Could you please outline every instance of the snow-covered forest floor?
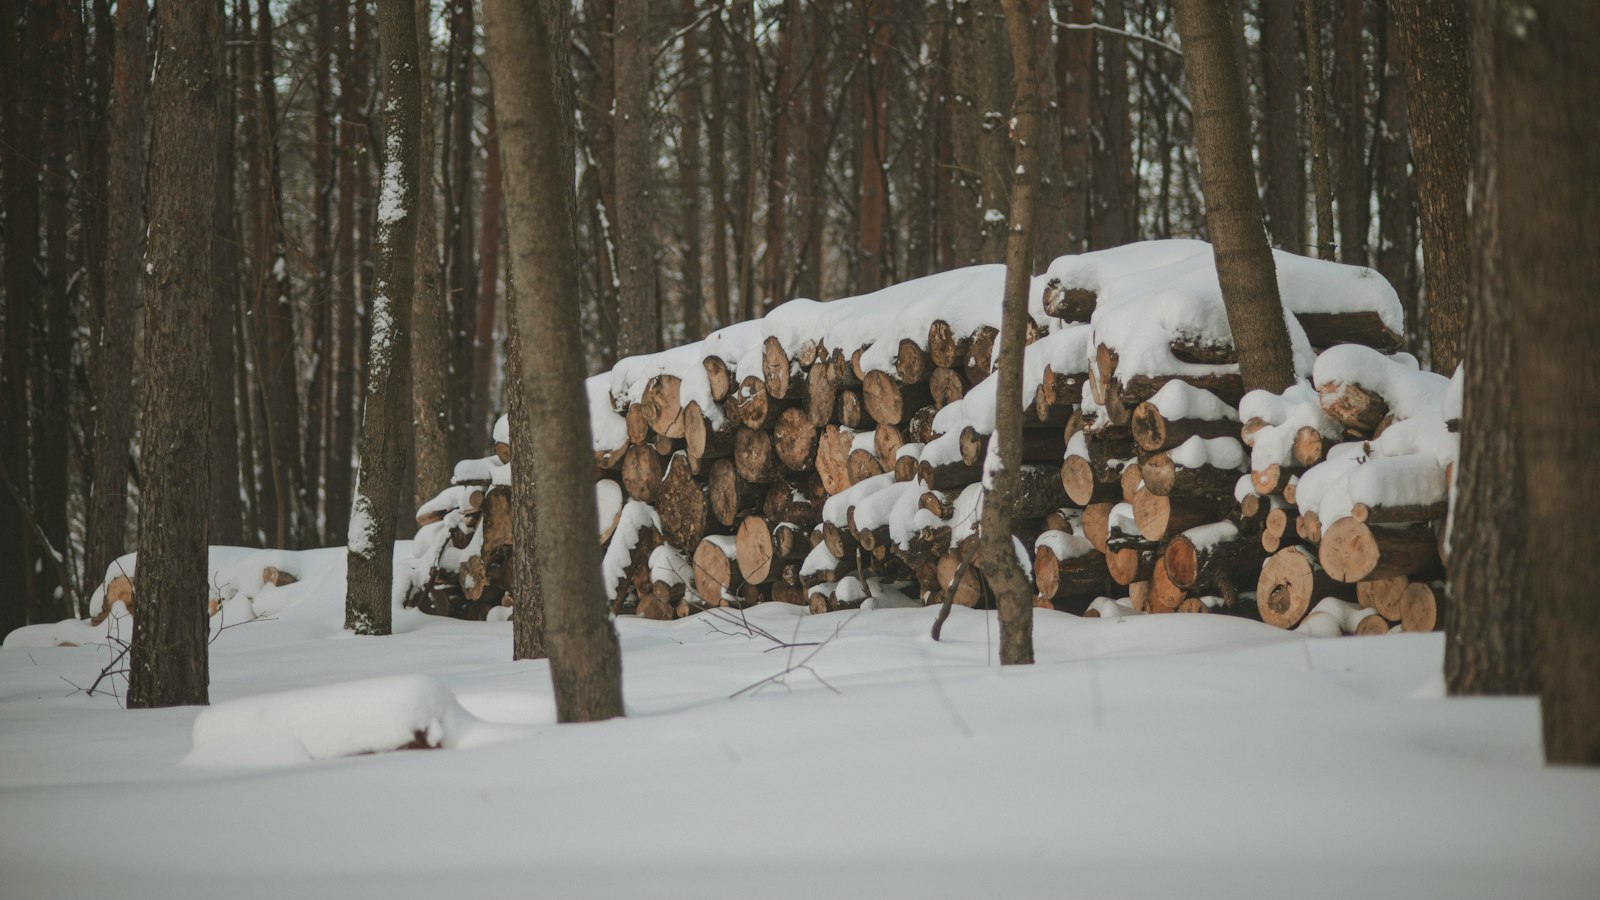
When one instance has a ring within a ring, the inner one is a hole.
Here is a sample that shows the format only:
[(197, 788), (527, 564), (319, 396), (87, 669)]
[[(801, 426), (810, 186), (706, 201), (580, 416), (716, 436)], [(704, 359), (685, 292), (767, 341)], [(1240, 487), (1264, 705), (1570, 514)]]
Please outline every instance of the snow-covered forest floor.
[[(620, 618), (628, 718), (590, 725), (554, 726), (547, 665), (511, 662), (511, 624), (455, 621), (397, 608), (394, 637), (355, 638), (342, 630), (343, 551), (298, 553), (299, 583), (261, 589), (253, 605), (269, 617), (217, 632), (210, 653), (212, 710), (122, 711), (115, 696), (82, 694), (112, 655), (106, 644), (60, 647), (62, 626), (25, 628), (0, 649), (0, 894), (9, 897), (343, 897), (628, 896), (1534, 897), (1592, 897), (1600, 886), (1600, 772), (1542, 768), (1536, 700), (1443, 698), (1442, 633), (1322, 641), (1229, 616), (1136, 616), (1092, 621), (1041, 609), (1036, 619), (1037, 666), (1001, 670), (993, 614), (956, 607), (940, 644), (928, 638), (933, 608), (813, 614), (779, 603), (668, 622)], [(314, 760), (416, 725), (450, 748)], [(280, 701), (263, 695), (318, 688)]]

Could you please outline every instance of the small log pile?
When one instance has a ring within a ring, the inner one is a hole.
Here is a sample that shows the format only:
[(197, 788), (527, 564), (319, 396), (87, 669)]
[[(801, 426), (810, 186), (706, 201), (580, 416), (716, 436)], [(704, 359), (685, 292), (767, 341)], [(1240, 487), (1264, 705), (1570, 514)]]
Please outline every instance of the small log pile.
[[(1104, 253), (1062, 258), (1035, 281), (1025, 368), (1022, 488), (1013, 515), (1014, 536), (1029, 550), (1036, 606), (1090, 616), (1183, 612), (1242, 615), (1315, 633), (1374, 633), (1435, 628), (1441, 599), (1436, 533), (1444, 480), (1421, 463), (1424, 427), (1406, 421), (1424, 401), (1407, 381), (1403, 399), (1368, 379), (1335, 378), (1350, 365), (1319, 362), (1350, 348), (1421, 377), (1378, 350), (1393, 347), (1398, 301), (1376, 273), (1298, 258), (1279, 267), (1322, 292), (1347, 283), (1369, 292), (1334, 303), (1287, 297), (1299, 367), (1315, 379), (1279, 396), (1242, 394), (1232, 343), (1216, 295), (1121, 294)], [(731, 326), (696, 344), (624, 361), (588, 382), (606, 597), (614, 612), (668, 620), (712, 607), (785, 601), (818, 612), (944, 602), (989, 606), (977, 536), (991, 459), (1003, 266), (963, 270), (828, 304), (793, 300), (760, 321)], [(437, 612), (480, 617), (487, 605), (509, 603), (508, 453), (463, 463), (451, 488), (419, 512), (418, 553), (429, 562), (414, 602)], [(1195, 242), (1158, 242), (1147, 251), (1200, 267)], [(1360, 450), (1388, 436), (1385, 453)], [(1324, 497), (1349, 497), (1347, 510)]]

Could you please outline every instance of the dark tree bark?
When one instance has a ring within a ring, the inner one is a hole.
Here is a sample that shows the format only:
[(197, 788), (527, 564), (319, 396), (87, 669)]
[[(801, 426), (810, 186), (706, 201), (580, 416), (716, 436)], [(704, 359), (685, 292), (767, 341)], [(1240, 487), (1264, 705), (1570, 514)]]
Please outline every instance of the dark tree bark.
[(1307, 110), (1309, 122), (1311, 153), (1311, 166), (1316, 226), (1316, 253), (1319, 258), (1331, 260), (1337, 256), (1337, 242), (1334, 235), (1333, 194), (1327, 123), (1327, 95), (1324, 54), (1322, 48), (1322, 17), (1320, 0), (1305, 0), (1303, 26), (1305, 39), (1307, 66), (1310, 73)]
[(772, 135), (767, 183), (767, 211), (760, 291), (762, 314), (784, 299), (784, 253), (787, 222), (787, 197), (790, 135), (795, 121), (795, 78), (792, 62), (796, 40), (794, 32), (799, 4), (793, 0), (787, 0), (780, 14), (774, 97), (772, 112)]
[(1013, 550), (1012, 513), (1016, 506), (1022, 459), (1022, 378), (1028, 314), (1028, 295), (1032, 272), (1032, 220), (1035, 201), (1036, 163), (1040, 112), (1031, 23), (1022, 0), (1001, 0), (1015, 74), (1014, 130), (1009, 134), (1016, 144), (1016, 169), (1013, 174), (1006, 262), (1006, 290), (1003, 306), (994, 439), (999, 441), (998, 463), (985, 499), (981, 525), (983, 575), (997, 598), (1000, 628), (1000, 660), (1003, 665), (1031, 664), (1034, 659), (1032, 636), (1032, 588)]
[(327, 463), (327, 420), (332, 369), (332, 313), (331, 294), (333, 258), (332, 200), (335, 187), (333, 148), (333, 97), (331, 68), (333, 53), (333, 0), (316, 0), (312, 24), (313, 73), (312, 160), (311, 170), (312, 264), (311, 294), (303, 329), (311, 347), (311, 376), (305, 387), (305, 422), (302, 455), (307, 496), (307, 537), (320, 546), (326, 539), (320, 505), (324, 496), (323, 479)]
[[(1094, 68), (1094, 33), (1086, 28), (1060, 30), (1057, 60), (1057, 77), (1061, 98), (1062, 142), (1062, 169), (1067, 197), (1066, 240), (1061, 252), (1080, 252), (1089, 248), (1093, 188)], [(1093, 0), (1062, 0), (1057, 4), (1067, 6), (1062, 21), (1075, 25), (1093, 24)]]
[(501, 265), (501, 237), (502, 187), (497, 129), (491, 88), (486, 101), (487, 131), (484, 140), (484, 184), (479, 232), (479, 265), (474, 343), (474, 356), (471, 423), (479, 435), (484, 435), (492, 425), (494, 409), (493, 384), (500, 365), (494, 337), (497, 308), (498, 282)]
[(1006, 111), (1014, 101), (1010, 55), (1006, 27), (998, 0), (972, 0), (975, 75), (974, 96), (978, 118), (977, 170), (979, 174), (982, 205), (978, 211), (981, 261), (993, 263), (1006, 261), (1009, 232), (1005, 212), (1008, 208), (1013, 156)]
[(1600, 471), (1585, 462), (1600, 434), (1600, 408), (1592, 401), (1554, 404), (1538, 387), (1560, 383), (1576, 396), (1592, 398), (1600, 388), (1600, 361), (1594, 353), (1593, 336), (1600, 332), (1600, 309), (1594, 302), (1595, 285), (1600, 285), (1600, 253), (1590, 230), (1574, 226), (1600, 217), (1600, 188), (1593, 176), (1600, 163), (1600, 69), (1594, 65), (1593, 49), (1600, 44), (1600, 22), (1586, 6), (1480, 0), (1475, 4), (1476, 92), (1483, 129), (1480, 151), (1497, 240), (1492, 265), (1509, 315), (1516, 364), (1506, 372), (1516, 386), (1511, 401), (1520, 417), (1521, 477), (1526, 505), (1524, 552), (1539, 563), (1529, 567), (1526, 597), (1537, 598), (1544, 747), (1548, 763), (1600, 765), (1600, 610), (1591, 597), (1600, 569), (1591, 530), (1582, 526), (1593, 498), (1600, 495)]
[(1364, 0), (1335, 0), (1334, 21), (1334, 62), (1332, 79), (1335, 185), (1340, 233), (1339, 258), (1343, 263), (1367, 265), (1370, 218), (1371, 180), (1367, 160), (1367, 79), (1364, 49)]
[(1199, 0), (1176, 0), (1175, 7), (1194, 112), (1196, 139), (1208, 225), (1230, 328), (1239, 357), (1240, 372), (1246, 389), (1283, 390), (1295, 381), (1291, 347), (1275, 276), (1275, 267), (1266, 237), (1250, 153), (1249, 120), (1238, 73), (1240, 62), (1228, 6)]
[(710, 109), (707, 116), (708, 184), (712, 214), (712, 296), (716, 325), (723, 326), (730, 324), (737, 318), (733, 307), (728, 277), (729, 268), (727, 234), (729, 223), (727, 187), (727, 150), (728, 92), (726, 84), (726, 27), (719, 9), (708, 20), (708, 57), (710, 72)]
[(451, 0), (449, 71), (450, 88), (447, 97), (447, 133), (444, 143), (446, 226), (445, 280), (450, 301), (450, 326), (446, 347), (449, 354), (448, 396), (457, 399), (445, 407), (450, 458), (480, 455), (486, 439), (482, 432), (469, 427), (474, 356), (472, 340), (476, 324), (476, 288), (478, 271), (475, 256), (475, 221), (472, 177), (475, 159), (473, 82), (476, 67), (474, 3), (469, 0)]
[(988, 65), (981, 57), (977, 16), (984, 0), (954, 0), (951, 11), (948, 125), (950, 143), (946, 203), (943, 209), (949, 232), (948, 267), (963, 266), (982, 261), (997, 261), (984, 258), (983, 234), (984, 202), (979, 149), (983, 115), (978, 96), (977, 73)]
[[(235, 326), (240, 296), (239, 292), (235, 196), (234, 192), (235, 114), (231, 75), (226, 61), (229, 55), (225, 48), (218, 73), (226, 88), (220, 91), (216, 172), (212, 225), (213, 287), (209, 349), (211, 362), (210, 421), (211, 474), (210, 493), (210, 541), (225, 545), (239, 545), (245, 541), (240, 459), (238, 449), (239, 413), (245, 404), (244, 394), (235, 394), (236, 343)], [(220, 24), (227, 28), (225, 7), (219, 12)]]
[[(547, 657), (544, 627), (545, 603), (537, 561), (538, 517), (536, 481), (538, 475), (537, 466), (522, 466), (513, 479), (513, 583), (513, 659), (542, 659)], [(512, 286), (508, 285), (507, 323), (509, 331), (506, 394), (512, 434), (512, 459), (527, 458), (534, 453), (535, 429), (525, 424), (533, 421), (528, 411), (523, 374), (521, 329), (517, 321)]]
[(1467, 242), (1467, 186), (1471, 160), (1470, 134), (1473, 111), (1469, 54), (1469, 19), (1466, 0), (1393, 0), (1392, 7), (1406, 69), (1412, 150), (1416, 162), (1432, 367), (1437, 372), (1451, 373), (1462, 358), (1466, 319), (1466, 282), (1471, 250)]
[(164, 0), (159, 59), (150, 94), (152, 131), (149, 240), (145, 261), (145, 347), (142, 392), (143, 432), (153, 438), (143, 445), (139, 538), (140, 552), (127, 702), (130, 709), (208, 703), (208, 499), (195, 485), (209, 485), (209, 354), (193, 349), (207, 346), (214, 289), (211, 234), (220, 116), (219, 80), (221, 41), (218, 5), (212, 0)]
[(888, 283), (893, 261), (885, 257), (889, 246), (886, 240), (889, 194), (885, 166), (888, 150), (888, 94), (886, 56), (888, 48), (888, 12), (885, 0), (855, 0), (855, 31), (860, 57), (866, 63), (855, 75), (855, 103), (861, 119), (856, 123), (859, 150), (856, 165), (858, 180), (858, 224), (861, 261), (857, 289), (864, 292), (878, 289)]
[(682, 265), (684, 338), (697, 341), (705, 332), (703, 324), (704, 298), (702, 292), (702, 246), (701, 153), (699, 29), (695, 22), (699, 15), (696, 0), (681, 0), (682, 32), (682, 83), (678, 92), (679, 114), (681, 125), (679, 144), (679, 167), (682, 202), (683, 261)]
[[(808, 126), (797, 158), (796, 175), (800, 240), (794, 291), (798, 297), (821, 299), (824, 230), (827, 214), (825, 191), (828, 163), (829, 132), (821, 124), (827, 120), (827, 80), (830, 45), (826, 3), (816, 2), (811, 5), (808, 42), (810, 61), (806, 98)], [(714, 185), (718, 182), (713, 173), (710, 183)], [(714, 159), (711, 171), (716, 172)]]
[(1265, 185), (1264, 202), (1274, 245), (1295, 253), (1307, 251), (1305, 163), (1300, 140), (1300, 101), (1305, 89), (1306, 70), (1299, 52), (1300, 44), (1295, 27), (1295, 3), (1266, 0), (1260, 6), (1262, 66), (1262, 116), (1260, 152)]
[(116, 74), (109, 133), (108, 222), (105, 267), (106, 298), (93, 365), (95, 409), (95, 453), (86, 547), (87, 569), (90, 578), (101, 578), (111, 562), (124, 551), (127, 516), (127, 484), (137, 405), (133, 382), (136, 318), (141, 307), (141, 262), (145, 232), (144, 200), (147, 67), (146, 39), (147, 13), (145, 0), (130, 0), (117, 6)]
[(653, 194), (654, 172), (651, 138), (652, 43), (650, 39), (650, 0), (616, 0), (616, 32), (612, 42), (616, 83), (615, 135), (616, 229), (619, 286), (616, 349), (618, 358), (661, 350), (660, 326), (651, 225), (655, 210)]
[(1420, 355), (1421, 308), (1418, 302), (1416, 268), (1415, 185), (1410, 173), (1409, 121), (1404, 76), (1393, 18), (1386, 7), (1384, 16), (1383, 65), (1375, 166), (1378, 184), (1379, 214), (1379, 244), (1374, 264), (1398, 293), (1405, 313), (1407, 348)]
[(552, 18), (546, 10), (509, 0), (485, 0), (489, 66), (497, 88), (498, 118), (501, 131), (509, 241), (514, 271), (518, 273), (515, 314), (518, 322), (539, 322), (543, 326), (520, 334), (527, 415), (537, 422), (534, 457), (542, 464), (535, 490), (541, 517), (564, 525), (540, 534), (535, 553), (546, 591), (545, 628), (559, 721), (603, 720), (623, 713), (620, 651), (600, 587), (596, 516), (591, 486), (593, 462), (582, 382), (584, 373), (578, 336), (574, 220), (570, 198), (571, 179), (561, 133), (572, 128), (558, 101), (560, 77), (552, 66), (553, 54), (528, 51), (548, 45)]
[(339, 199), (336, 250), (338, 283), (334, 293), (334, 332), (337, 349), (332, 392), (330, 465), (326, 477), (327, 532), (335, 538), (347, 533), (352, 502), (350, 461), (355, 455), (355, 426), (359, 404), (356, 373), (359, 359), (356, 313), (362, 280), (362, 256), (358, 255), (356, 235), (367, 143), (363, 113), (367, 99), (367, 43), (370, 26), (365, 3), (346, 4), (341, 20), (340, 50)]
[[(1099, 42), (1102, 59), (1102, 70), (1098, 93), (1101, 135), (1095, 146), (1094, 180), (1097, 199), (1093, 216), (1091, 246), (1097, 248), (1119, 246), (1138, 239), (1137, 195), (1132, 162), (1127, 40), (1115, 36)], [(1125, 0), (1105, 0), (1103, 8), (1104, 22), (1108, 27), (1121, 30), (1127, 25)]]
[(441, 286), (441, 260), (432, 177), (434, 165), (434, 115), (430, 5), (428, 0), (416, 0), (419, 78), (418, 131), (418, 200), (411, 354), (411, 422), (414, 451), (412, 494), (415, 507), (424, 504), (449, 484), (454, 465), (447, 436), (449, 410), (453, 404), (472, 403), (471, 397), (451, 393), (449, 386), (451, 324)]
[[(1070, 252), (1067, 243), (1067, 224), (1069, 197), (1062, 162), (1062, 145), (1061, 100), (1056, 75), (1056, 45), (1052, 39), (1051, 0), (1025, 0), (1025, 8), (1032, 21), (1034, 69), (1038, 85), (1040, 116), (1036, 195), (1033, 228), (1033, 263), (1036, 270), (1042, 270), (1059, 254)], [(911, 213), (909, 225), (914, 228), (928, 215), (918, 210)], [(931, 266), (915, 273), (919, 275), (932, 271)], [(934, 180), (928, 177), (922, 183), (935, 184)]]
[(418, 135), (419, 77), (414, 0), (380, 0), (378, 7), (385, 154), (377, 214), (376, 263), (371, 338), (367, 356), (368, 385), (361, 427), (360, 471), (349, 530), (346, 626), (359, 634), (389, 634), (392, 628), (392, 560), (396, 528), (395, 513), (404, 490), (406, 400), (412, 300), (418, 183)]

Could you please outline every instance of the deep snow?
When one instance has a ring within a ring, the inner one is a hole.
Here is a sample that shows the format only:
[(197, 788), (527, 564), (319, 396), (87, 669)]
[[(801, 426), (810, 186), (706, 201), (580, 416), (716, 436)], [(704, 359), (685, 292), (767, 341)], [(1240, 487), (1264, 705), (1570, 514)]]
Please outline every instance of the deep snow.
[[(1036, 613), (1037, 666), (998, 668), (993, 614), (956, 607), (939, 644), (927, 637), (934, 609), (894, 609), (813, 616), (773, 603), (748, 611), (748, 622), (784, 640), (822, 645), (782, 649), (736, 619), (619, 620), (629, 718), (591, 725), (554, 726), (546, 664), (510, 661), (510, 624), (459, 622), (399, 609), (394, 637), (354, 637), (342, 631), (342, 554), (323, 551), (296, 585), (267, 589), (273, 618), (221, 631), (212, 646), (210, 723), (196, 729), (197, 708), (124, 712), (112, 697), (77, 694), (63, 679), (87, 685), (107, 659), (105, 646), (52, 647), (41, 629), (0, 651), (0, 896), (9, 897), (858, 897), (1581, 897), (1600, 893), (1600, 773), (1541, 768), (1537, 702), (1524, 699), (1442, 699), (1442, 634), (1320, 640), (1225, 616), (1173, 615), (1088, 620), (1046, 610)], [(437, 712), (447, 748), (308, 761), (284, 735), (338, 735), (322, 751), (362, 749), (357, 736)], [(762, 684), (803, 659), (809, 667)]]

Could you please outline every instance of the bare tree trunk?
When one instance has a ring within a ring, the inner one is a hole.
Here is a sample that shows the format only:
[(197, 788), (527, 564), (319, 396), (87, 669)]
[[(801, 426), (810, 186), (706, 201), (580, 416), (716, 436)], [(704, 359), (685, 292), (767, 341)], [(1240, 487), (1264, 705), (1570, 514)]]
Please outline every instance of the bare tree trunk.
[(1421, 358), (1420, 335), (1424, 333), (1417, 288), (1416, 266), (1415, 185), (1410, 173), (1410, 143), (1406, 88), (1394, 20), (1386, 5), (1383, 18), (1385, 24), (1379, 125), (1376, 146), (1376, 165), (1379, 199), (1379, 245), (1374, 265), (1398, 292), (1405, 315), (1407, 347)]
[(1295, 29), (1295, 4), (1286, 0), (1266, 0), (1260, 7), (1262, 39), (1262, 135), (1260, 152), (1265, 183), (1264, 197), (1267, 216), (1274, 244), (1296, 254), (1307, 251), (1306, 219), (1306, 177), (1300, 137), (1300, 101), (1305, 89), (1305, 70), (1298, 48), (1299, 43)]
[[(513, 660), (547, 658), (544, 618), (545, 602), (537, 560), (538, 546), (537, 466), (516, 467), (511, 487), (513, 495), (513, 619)], [(507, 403), (512, 431), (512, 460), (534, 455), (535, 430), (525, 392), (521, 330), (516, 318), (514, 286), (508, 283), (507, 323), (509, 332), (507, 368)]]
[(767, 215), (762, 279), (760, 288), (762, 313), (784, 300), (784, 253), (787, 219), (786, 215), (788, 180), (789, 139), (796, 116), (794, 91), (796, 79), (792, 67), (799, 5), (795, 0), (786, 0), (781, 12), (778, 39), (778, 57), (776, 66), (769, 173), (767, 181)]
[(1196, 146), (1199, 155), (1207, 221), (1231, 332), (1239, 355), (1240, 372), (1246, 389), (1283, 390), (1296, 381), (1291, 348), (1275, 276), (1275, 267), (1265, 232), (1250, 153), (1249, 120), (1238, 73), (1240, 62), (1228, 6), (1200, 0), (1175, 0), (1175, 9), (1194, 111)]
[[(1087, 27), (1060, 31), (1057, 61), (1057, 78), (1061, 97), (1062, 143), (1062, 170), (1067, 194), (1066, 241), (1063, 252), (1081, 252), (1089, 247), (1093, 186), (1094, 35)], [(1061, 19), (1072, 26), (1093, 24), (1093, 0), (1060, 0), (1066, 8)]]
[(1062, 163), (1062, 142), (1061, 107), (1056, 78), (1056, 48), (1052, 36), (1050, 5), (1053, 0), (1026, 0), (1025, 8), (1032, 21), (1034, 68), (1038, 83), (1040, 114), (1037, 196), (1033, 227), (1033, 263), (1036, 270), (1043, 270), (1057, 254), (1068, 252), (1066, 220), (1069, 200)]
[[(34, 621), (50, 621), (72, 615), (74, 590), (68, 517), (69, 493), (70, 372), (74, 330), (69, 257), (69, 207), (72, 180), (68, 168), (72, 88), (67, 42), (72, 32), (58, 18), (41, 48), (43, 97), (47, 100), (43, 137), (43, 166), (44, 284), (42, 328), (35, 328), (33, 387), (35, 418), (31, 476), (33, 518), (47, 546), (38, 548), (41, 555), (56, 561), (43, 567), (31, 596)], [(61, 9), (52, 9), (52, 16), (61, 16)]]
[(807, 127), (797, 162), (798, 211), (801, 231), (794, 291), (799, 296), (819, 300), (823, 289), (823, 248), (827, 207), (825, 193), (829, 131), (821, 126), (826, 119), (829, 36), (826, 4), (819, 1), (812, 4), (809, 26), (808, 48), (811, 58), (807, 92)]
[(728, 251), (727, 242), (728, 216), (726, 139), (728, 114), (728, 92), (726, 88), (725, 25), (720, 10), (708, 19), (709, 38), (708, 51), (710, 70), (711, 111), (707, 121), (709, 174), (708, 185), (712, 210), (712, 251), (713, 303), (716, 325), (726, 326), (736, 320), (728, 280)]
[(1014, 100), (1010, 59), (1006, 29), (998, 0), (973, 0), (973, 30), (976, 67), (975, 92), (976, 109), (980, 118), (977, 163), (980, 180), (982, 206), (980, 211), (981, 261), (991, 263), (1006, 260), (1009, 230), (1005, 214), (1010, 202), (1009, 187), (1012, 176), (1012, 149), (1005, 111)]
[(360, 471), (349, 530), (346, 626), (359, 634), (389, 634), (392, 626), (392, 559), (396, 526), (395, 511), (404, 489), (406, 394), (414, 268), (413, 253), (416, 239), (419, 78), (414, 0), (379, 0), (378, 13), (384, 118), (384, 159), (377, 218), (376, 262), (371, 341), (367, 354), (368, 380), (361, 430)]
[(528, 51), (549, 45), (549, 13), (512, 0), (485, 0), (489, 66), (498, 91), (509, 243), (518, 280), (515, 305), (517, 322), (540, 322), (542, 327), (522, 333), (523, 388), (530, 418), (538, 421), (534, 457), (542, 464), (535, 490), (541, 518), (564, 526), (541, 532), (535, 553), (546, 591), (545, 628), (559, 721), (568, 722), (609, 718), (623, 713), (620, 651), (599, 584), (600, 563), (591, 475), (593, 464), (578, 331), (574, 220), (570, 201), (571, 179), (561, 134), (572, 125), (560, 115), (559, 76), (551, 66), (553, 54)]
[(411, 358), (411, 419), (415, 456), (412, 492), (415, 507), (424, 504), (449, 484), (453, 464), (446, 432), (451, 405), (472, 399), (451, 393), (448, 383), (452, 329), (441, 287), (439, 242), (432, 176), (435, 162), (431, 19), (429, 0), (416, 0), (419, 80), (418, 131), (418, 208), (417, 212), (415, 296), (413, 300)]
[(1334, 27), (1333, 105), (1337, 113), (1332, 117), (1335, 148), (1334, 156), (1340, 237), (1339, 260), (1349, 264), (1366, 265), (1368, 261), (1368, 234), (1370, 223), (1371, 184), (1367, 160), (1367, 78), (1364, 54), (1364, 0), (1335, 0)]
[[(221, 545), (239, 545), (245, 540), (241, 474), (238, 439), (241, 409), (245, 404), (244, 394), (235, 394), (235, 324), (240, 298), (239, 291), (235, 196), (234, 192), (235, 112), (232, 76), (226, 63), (229, 51), (223, 50), (217, 75), (222, 81), (217, 148), (216, 177), (212, 224), (212, 247), (214, 274), (209, 345), (211, 365), (210, 420), (211, 475), (210, 492), (210, 540)], [(223, 5), (220, 24), (230, 32)]]
[(357, 358), (355, 313), (361, 264), (355, 244), (360, 159), (365, 158), (365, 124), (360, 117), (365, 104), (367, 77), (365, 63), (367, 21), (364, 4), (356, 3), (353, 10), (347, 2), (341, 21), (340, 49), (339, 200), (336, 251), (338, 282), (334, 295), (334, 333), (337, 346), (331, 420), (330, 466), (327, 471), (325, 504), (328, 534), (335, 537), (347, 533), (351, 503), (351, 458), (355, 451), (354, 436), (357, 403), (355, 370)]
[[(1137, 195), (1131, 153), (1127, 40), (1118, 36), (1100, 42), (1103, 70), (1098, 99), (1101, 106), (1101, 136), (1096, 146), (1095, 173), (1095, 188), (1098, 198), (1094, 216), (1092, 246), (1096, 248), (1119, 246), (1136, 240), (1139, 232), (1137, 216)], [(1125, 0), (1104, 0), (1105, 25), (1118, 30), (1126, 27)]]
[(888, 282), (892, 261), (885, 258), (888, 245), (885, 239), (887, 221), (888, 187), (885, 170), (888, 134), (887, 81), (886, 61), (888, 25), (884, 0), (855, 0), (855, 19), (858, 50), (865, 64), (855, 76), (856, 102), (861, 118), (857, 124), (859, 153), (857, 161), (859, 245), (862, 259), (857, 290), (868, 291), (879, 289)]
[(1470, 248), (1467, 241), (1467, 188), (1471, 157), (1470, 136), (1473, 111), (1469, 55), (1469, 19), (1466, 0), (1393, 0), (1392, 7), (1406, 69), (1412, 149), (1416, 165), (1424, 263), (1424, 277), (1432, 368), (1439, 372), (1451, 373), (1462, 358), (1467, 319), (1466, 295)]
[(1600, 160), (1600, 69), (1594, 65), (1593, 49), (1600, 44), (1600, 21), (1583, 5), (1546, 4), (1536, 8), (1495, 0), (1475, 3), (1476, 80), (1486, 179), (1498, 242), (1492, 264), (1508, 311), (1516, 364), (1506, 371), (1516, 386), (1511, 402), (1519, 417), (1526, 509), (1525, 552), (1539, 563), (1530, 567), (1526, 596), (1538, 601), (1545, 756), (1550, 764), (1600, 765), (1600, 610), (1591, 597), (1600, 569), (1591, 530), (1579, 526), (1600, 489), (1600, 471), (1584, 463), (1600, 433), (1600, 409), (1594, 402), (1554, 403), (1539, 390), (1557, 383), (1589, 399), (1600, 389), (1600, 361), (1594, 353), (1593, 336), (1600, 332), (1600, 310), (1593, 298), (1600, 281), (1600, 258), (1592, 232), (1576, 225), (1600, 217), (1600, 189), (1593, 177)]
[(1334, 231), (1332, 190), (1327, 129), (1327, 95), (1321, 27), (1322, 21), (1320, 0), (1305, 0), (1303, 22), (1309, 78), (1308, 107), (1312, 158), (1311, 164), (1316, 220), (1316, 251), (1319, 258), (1330, 260), (1335, 258), (1337, 249)]
[(130, 0), (117, 6), (116, 75), (108, 140), (110, 144), (107, 211), (106, 304), (93, 363), (95, 410), (95, 456), (86, 550), (88, 576), (98, 579), (124, 549), (127, 518), (128, 453), (133, 442), (137, 403), (131, 374), (134, 369), (136, 322), (142, 303), (141, 262), (145, 232), (144, 200), (147, 73), (146, 52), (147, 11), (145, 0)]
[(619, 290), (616, 347), (618, 358), (661, 350), (660, 326), (651, 225), (655, 210), (653, 195), (654, 168), (651, 144), (651, 102), (653, 45), (650, 39), (649, 0), (616, 0), (616, 32), (612, 42), (616, 83), (616, 220)]
[(152, 154), (149, 243), (145, 259), (145, 362), (142, 385), (143, 426), (147, 435), (141, 458), (140, 551), (127, 703), (131, 709), (208, 703), (208, 497), (194, 485), (209, 485), (209, 354), (193, 351), (208, 344), (213, 290), (212, 229), (220, 106), (219, 86), (221, 39), (218, 5), (212, 0), (164, 0), (159, 59), (151, 90)]
[[(1498, 164), (1495, 128), (1488, 118), (1495, 110), (1488, 77), (1476, 83), (1483, 109), (1475, 129), (1478, 149), (1472, 188), (1478, 198), (1471, 237), (1475, 247), (1465, 351), (1460, 453), (1456, 469), (1456, 493), (1448, 520), (1450, 605), (1446, 609), (1445, 673), (1450, 693), (1458, 695), (1537, 694), (1540, 687), (1536, 597), (1528, 588), (1527, 511), (1524, 482), (1522, 415), (1517, 405), (1515, 376), (1519, 356), (1539, 352), (1537, 346), (1518, 352), (1513, 339), (1513, 305), (1501, 229), (1503, 197), (1496, 182)], [(1479, 65), (1493, 66), (1493, 55), (1487, 46), (1477, 47)], [(1481, 29), (1484, 40), (1493, 40), (1488, 29)]]
[(1012, 513), (1016, 505), (1022, 458), (1022, 400), (1023, 354), (1026, 343), (1029, 286), (1032, 274), (1032, 222), (1035, 200), (1036, 163), (1040, 116), (1037, 78), (1034, 67), (1033, 25), (1021, 0), (1002, 0), (1015, 76), (1014, 126), (1010, 135), (1016, 144), (1006, 261), (1006, 288), (1003, 306), (994, 438), (999, 443), (998, 465), (988, 464), (991, 485), (985, 498), (981, 526), (983, 575), (997, 599), (1000, 628), (1000, 660), (1003, 665), (1031, 664), (1034, 660), (1032, 636), (1032, 589), (1013, 548)]
[(949, 229), (949, 266), (963, 266), (984, 260), (982, 224), (984, 213), (979, 154), (982, 114), (978, 98), (977, 71), (986, 65), (980, 56), (976, 17), (981, 0), (953, 0), (950, 33), (949, 101), (947, 108), (949, 120), (950, 159), (945, 216)]
[(499, 355), (494, 341), (499, 273), (501, 269), (501, 226), (502, 188), (500, 156), (491, 85), (486, 102), (487, 131), (484, 143), (485, 159), (483, 196), (479, 233), (479, 260), (472, 400), (472, 427), (481, 434), (492, 425), (494, 375), (499, 368)]
[(302, 453), (306, 499), (306, 540), (320, 547), (326, 540), (320, 505), (325, 494), (322, 482), (328, 459), (326, 454), (329, 387), (332, 376), (332, 197), (335, 186), (333, 151), (333, 102), (331, 65), (333, 48), (333, 0), (315, 0), (312, 27), (314, 106), (312, 126), (311, 207), (313, 218), (311, 294), (302, 328), (311, 352), (310, 380), (305, 386), (305, 408)]
[(700, 66), (696, 0), (681, 0), (682, 29), (682, 82), (678, 94), (681, 128), (679, 142), (680, 189), (683, 196), (683, 307), (685, 340), (697, 340), (706, 332), (703, 323), (705, 302), (702, 285), (702, 228), (700, 123)]

